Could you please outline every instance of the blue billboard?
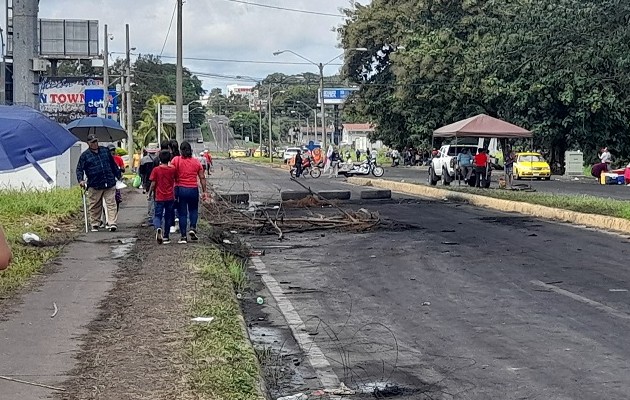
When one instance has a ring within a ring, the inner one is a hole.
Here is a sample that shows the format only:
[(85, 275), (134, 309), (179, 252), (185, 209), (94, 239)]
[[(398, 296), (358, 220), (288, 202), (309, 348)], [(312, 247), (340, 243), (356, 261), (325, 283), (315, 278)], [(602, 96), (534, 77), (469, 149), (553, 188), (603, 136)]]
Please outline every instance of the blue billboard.
[[(103, 108), (104, 102), (103, 94), (104, 90), (100, 88), (87, 89), (87, 87), (84, 92), (85, 98), (85, 111), (87, 115), (98, 115), (98, 109)], [(117, 92), (114, 90), (109, 90), (109, 101), (108, 114), (116, 114), (118, 111), (118, 107)]]
[[(343, 104), (348, 97), (349, 97), (351, 93), (358, 90), (358, 88), (323, 88), (323, 94), (324, 104)], [(319, 94), (319, 101), (321, 105), (322, 94), (320, 89)]]

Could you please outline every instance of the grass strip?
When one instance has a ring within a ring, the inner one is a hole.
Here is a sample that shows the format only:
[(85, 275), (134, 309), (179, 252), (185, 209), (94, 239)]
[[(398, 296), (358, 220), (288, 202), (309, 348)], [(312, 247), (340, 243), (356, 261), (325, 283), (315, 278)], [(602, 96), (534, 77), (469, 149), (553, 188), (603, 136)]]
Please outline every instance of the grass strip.
[(191, 383), (198, 394), (214, 399), (248, 400), (253, 399), (261, 399), (259, 382), (260, 372), (255, 353), (241, 326), (242, 317), (240, 309), (235, 297), (235, 285), (244, 286), (245, 265), (240, 261), (230, 257), (224, 257), (218, 249), (211, 247), (206, 247), (197, 251), (192, 258), (192, 263), (200, 272), (202, 279), (191, 306), (191, 314), (195, 317), (215, 317), (211, 323), (193, 325), (189, 348), (191, 357)]
[[(13, 253), (13, 259), (10, 268), (0, 273), (0, 297), (5, 297), (13, 291), (21, 286), (34, 274), (40, 271), (43, 265), (51, 259), (59, 254), (61, 246), (45, 247), (31, 247), (23, 245), (22, 234), (29, 232), (37, 234), (42, 240), (46, 240), (60, 233), (53, 233), (50, 228), (62, 225), (69, 227), (75, 225), (70, 219), (80, 211), (82, 206), (81, 193), (79, 189), (57, 189), (49, 191), (24, 191), (8, 190), (0, 191), (0, 223), (6, 234)], [(67, 230), (63, 229), (63, 234), (68, 234)]]
[(549, 193), (514, 191), (495, 189), (450, 188), (445, 188), (452, 191), (469, 193), (499, 199), (523, 202), (538, 205), (584, 213), (630, 219), (630, 202), (622, 200), (585, 195), (569, 195)]

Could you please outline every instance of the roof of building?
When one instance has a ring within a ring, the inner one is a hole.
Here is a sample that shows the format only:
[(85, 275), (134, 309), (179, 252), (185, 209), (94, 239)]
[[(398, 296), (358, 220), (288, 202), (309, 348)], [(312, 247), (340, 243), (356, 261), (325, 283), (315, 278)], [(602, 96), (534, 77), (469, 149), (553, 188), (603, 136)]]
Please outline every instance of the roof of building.
[(374, 131), (374, 125), (370, 123), (363, 123), (361, 124), (343, 124), (343, 128), (348, 131)]

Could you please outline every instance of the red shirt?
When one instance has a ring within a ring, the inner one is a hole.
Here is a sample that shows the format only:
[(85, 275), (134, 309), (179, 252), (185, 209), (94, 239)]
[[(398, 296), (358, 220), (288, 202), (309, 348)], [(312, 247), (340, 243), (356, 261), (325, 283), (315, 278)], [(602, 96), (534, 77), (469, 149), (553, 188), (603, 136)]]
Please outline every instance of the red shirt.
[(205, 153), (204, 156), (209, 165), (212, 165), (212, 157), (209, 152), (207, 153)]
[(122, 157), (118, 155), (114, 155), (113, 157), (116, 164), (121, 170), (124, 170), (125, 168), (125, 163)]
[(185, 158), (178, 156), (172, 160), (172, 165), (177, 169), (177, 186), (187, 188), (198, 188), (198, 178), (199, 172), (204, 170), (201, 163), (198, 159), (192, 157), (190, 158)]
[(474, 165), (480, 167), (484, 167), (487, 165), (488, 161), (488, 155), (485, 153), (479, 153), (474, 156)]
[(177, 171), (174, 167), (163, 164), (153, 169), (150, 176), (150, 181), (155, 182), (155, 201), (169, 201), (175, 199), (174, 192), (175, 183), (177, 175)]

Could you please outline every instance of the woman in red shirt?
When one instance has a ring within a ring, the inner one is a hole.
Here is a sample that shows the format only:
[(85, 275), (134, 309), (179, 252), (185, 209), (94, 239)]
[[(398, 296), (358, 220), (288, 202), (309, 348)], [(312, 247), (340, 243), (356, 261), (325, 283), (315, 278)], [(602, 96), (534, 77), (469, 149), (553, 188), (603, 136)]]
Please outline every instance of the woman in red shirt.
[[(194, 157), (190, 143), (183, 141), (180, 146), (180, 156), (175, 157), (172, 161), (172, 165), (177, 169), (177, 182), (178, 214), (181, 237), (178, 243), (187, 243), (188, 235), (192, 241), (198, 241), (197, 230), (199, 199), (199, 183), (201, 184), (203, 200), (207, 199), (206, 186), (206, 181), (203, 168), (200, 161)], [(188, 226), (188, 219), (190, 219), (190, 226)]]
[(159, 244), (166, 244), (170, 243), (170, 226), (173, 219), (173, 210), (175, 198), (174, 190), (176, 178), (176, 168), (170, 165), (171, 155), (168, 150), (162, 150), (159, 155), (160, 165), (152, 170), (150, 177), (151, 184), (148, 197), (150, 198), (154, 194), (155, 205), (154, 212), (153, 224), (156, 229), (156, 239)]

